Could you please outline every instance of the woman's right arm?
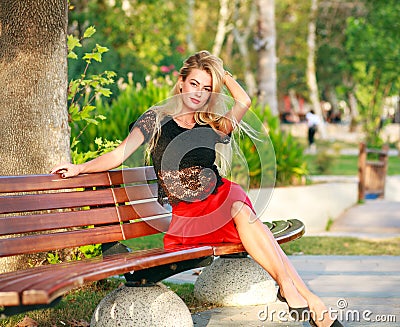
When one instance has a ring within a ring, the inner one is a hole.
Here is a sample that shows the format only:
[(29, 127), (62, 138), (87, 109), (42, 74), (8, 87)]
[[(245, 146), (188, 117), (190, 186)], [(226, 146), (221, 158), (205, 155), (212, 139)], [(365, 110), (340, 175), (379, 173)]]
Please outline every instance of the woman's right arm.
[(84, 173), (90, 173), (106, 171), (118, 167), (143, 143), (144, 139), (143, 133), (139, 129), (135, 126), (125, 140), (116, 148), (112, 151), (104, 154), (92, 160), (82, 164), (74, 165), (76, 164), (66, 163), (60, 164), (54, 167), (51, 171), (51, 173), (59, 173), (62, 178), (72, 177)]

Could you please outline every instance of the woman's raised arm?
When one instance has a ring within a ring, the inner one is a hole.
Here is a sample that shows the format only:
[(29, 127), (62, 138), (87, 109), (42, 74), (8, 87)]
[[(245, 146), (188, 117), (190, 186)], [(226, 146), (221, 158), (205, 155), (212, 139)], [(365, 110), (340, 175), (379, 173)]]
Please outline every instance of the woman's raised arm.
[(230, 73), (226, 72), (225, 73), (224, 83), (227, 88), (231, 94), (235, 101), (235, 103), (231, 110), (228, 111), (225, 116), (229, 122), (228, 126), (230, 126), (228, 131), (223, 131), (228, 134), (235, 128), (235, 124), (239, 123), (242, 119), (245, 114), (251, 106), (251, 99), (244, 89), (240, 85), (232, 76)]

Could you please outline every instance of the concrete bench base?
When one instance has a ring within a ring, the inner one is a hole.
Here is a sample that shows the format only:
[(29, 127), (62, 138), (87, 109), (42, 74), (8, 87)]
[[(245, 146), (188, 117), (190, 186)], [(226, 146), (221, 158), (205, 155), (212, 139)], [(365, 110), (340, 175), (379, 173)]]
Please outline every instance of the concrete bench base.
[(240, 306), (264, 304), (276, 301), (276, 286), (275, 282), (265, 270), (252, 259), (248, 257), (246, 258), (218, 258), (209, 266), (204, 268), (195, 283), (194, 290), (194, 294), (197, 299), (225, 306)]
[(109, 293), (98, 305), (93, 315), (90, 326), (93, 327), (108, 327), (112, 326), (125, 327), (135, 327), (161, 326), (190, 327), (194, 325), (189, 310), (183, 301), (172, 291), (162, 284), (158, 284), (154, 286), (144, 287), (127, 287), (123, 286)]

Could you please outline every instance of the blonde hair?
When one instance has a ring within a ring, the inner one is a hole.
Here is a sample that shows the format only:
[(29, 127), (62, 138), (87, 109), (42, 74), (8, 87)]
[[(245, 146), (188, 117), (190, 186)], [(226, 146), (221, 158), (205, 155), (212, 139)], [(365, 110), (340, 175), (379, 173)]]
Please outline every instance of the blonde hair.
[[(235, 121), (229, 122), (225, 115), (229, 109), (229, 104), (227, 99), (232, 100), (225, 95), (223, 88), (225, 71), (223, 67), (223, 61), (218, 57), (205, 50), (202, 50), (187, 58), (179, 72), (179, 76), (184, 82), (193, 69), (199, 69), (209, 73), (212, 78), (212, 91), (209, 99), (201, 111), (196, 111), (194, 117), (195, 121), (200, 125), (210, 125), (214, 130), (219, 131), (227, 130), (230, 125), (235, 127), (240, 125), (245, 131), (251, 129), (246, 123), (237, 124)], [(182, 101), (180, 96), (181, 92), (179, 80), (172, 89), (172, 97), (161, 104), (151, 108), (156, 112), (156, 128), (154, 128), (154, 133), (150, 140), (147, 150), (147, 159), (150, 159), (150, 154), (156, 145), (161, 131), (161, 121), (167, 116), (174, 116), (179, 114), (182, 109)], [(229, 165), (232, 155), (232, 145), (219, 143), (218, 142), (216, 150), (216, 163), (222, 175), (226, 175), (229, 170)]]

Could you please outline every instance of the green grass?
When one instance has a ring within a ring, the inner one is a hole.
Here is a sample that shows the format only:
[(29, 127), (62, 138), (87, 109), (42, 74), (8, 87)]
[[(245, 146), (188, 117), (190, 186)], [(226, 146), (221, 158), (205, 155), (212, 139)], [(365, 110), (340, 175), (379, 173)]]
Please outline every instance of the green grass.
[[(329, 160), (329, 169), (323, 174), (335, 175), (356, 176), (358, 173), (358, 156), (344, 155), (339, 156), (332, 156)], [(388, 164), (388, 175), (400, 175), (400, 156), (390, 156)], [(317, 168), (317, 155), (305, 155), (305, 159), (310, 173), (310, 175), (317, 175), (321, 174)]]
[(303, 237), (297, 240), (280, 245), (287, 255), (293, 255), (299, 254), (310, 255), (389, 255), (400, 256), (400, 238), (389, 239), (385, 240), (372, 240), (360, 239), (352, 237), (324, 237), (311, 236), (307, 237)]
[[(324, 160), (318, 157), (326, 153), (328, 158), (326, 158), (327, 162), (327, 171), (322, 173), (326, 175), (335, 175), (356, 176), (358, 173), (358, 155), (341, 155), (339, 151), (346, 149), (354, 149), (358, 154), (359, 148), (358, 143), (353, 143), (341, 141), (334, 141), (317, 139), (316, 144), (318, 151), (317, 155), (306, 154), (304, 157), (308, 167), (310, 175), (320, 175), (321, 173), (318, 169), (318, 164), (319, 160)], [(388, 169), (388, 175), (400, 175), (400, 156), (389, 156)], [(306, 138), (295, 138), (305, 149), (307, 146), (307, 142)]]
[(151, 248), (158, 248), (163, 247), (163, 234), (156, 234), (154, 235), (146, 236), (133, 239), (131, 239), (121, 242), (133, 250), (139, 250)]

